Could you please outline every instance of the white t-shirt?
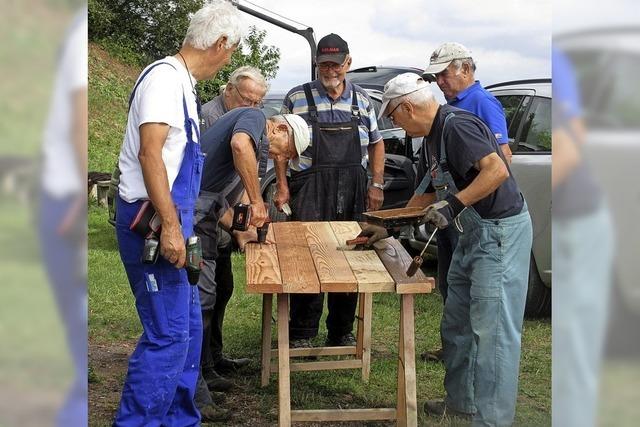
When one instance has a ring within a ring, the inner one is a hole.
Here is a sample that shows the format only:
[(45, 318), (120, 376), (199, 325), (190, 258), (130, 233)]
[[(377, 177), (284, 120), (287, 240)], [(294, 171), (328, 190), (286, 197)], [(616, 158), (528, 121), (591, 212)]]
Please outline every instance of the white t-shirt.
[(43, 190), (52, 197), (61, 198), (85, 191), (86, 183), (80, 175), (79, 160), (73, 144), (73, 103), (76, 92), (80, 90), (86, 90), (88, 83), (88, 72), (87, 9), (82, 9), (75, 17), (69, 29), (58, 59), (57, 72), (47, 122), (44, 129), (43, 142), (43, 167), (41, 179)]
[[(138, 157), (140, 146), (139, 127), (145, 123), (164, 123), (170, 126), (169, 132), (162, 150), (162, 157), (166, 168), (170, 190), (179, 171), (183, 159), (187, 138), (184, 126), (183, 93), (186, 99), (189, 115), (195, 122), (199, 124), (195, 95), (193, 91), (196, 81), (187, 71), (182, 62), (171, 55), (157, 62), (167, 62), (174, 66), (163, 64), (157, 66), (147, 74), (137, 88), (128, 115), (127, 127), (119, 157), (119, 167), (121, 172), (119, 188), (119, 194), (125, 201), (130, 202), (148, 198)], [(192, 127), (192, 139), (198, 143), (196, 130)], [(140, 73), (143, 74), (152, 64)]]

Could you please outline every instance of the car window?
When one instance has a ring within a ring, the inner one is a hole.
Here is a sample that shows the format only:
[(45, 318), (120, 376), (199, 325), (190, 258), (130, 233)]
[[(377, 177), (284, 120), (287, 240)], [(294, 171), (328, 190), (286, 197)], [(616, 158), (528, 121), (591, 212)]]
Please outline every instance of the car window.
[[(395, 128), (389, 117), (384, 117), (377, 120), (378, 126), (380, 130), (383, 130)], [(381, 107), (381, 103), (378, 99), (374, 98), (370, 98), (373, 104), (376, 116), (376, 118), (378, 114)]]
[(517, 133), (519, 125), (519, 120), (514, 121), (521, 105), (525, 95), (501, 95), (496, 97), (501, 104), (505, 113), (509, 138), (514, 139)]
[(522, 129), (519, 142), (515, 152), (529, 153), (534, 152), (551, 152), (551, 101), (549, 98), (535, 97), (530, 109), (527, 113)]
[(263, 99), (263, 105), (262, 110), (266, 117), (268, 118), (273, 116), (279, 114), (281, 109), (283, 100), (281, 99)]

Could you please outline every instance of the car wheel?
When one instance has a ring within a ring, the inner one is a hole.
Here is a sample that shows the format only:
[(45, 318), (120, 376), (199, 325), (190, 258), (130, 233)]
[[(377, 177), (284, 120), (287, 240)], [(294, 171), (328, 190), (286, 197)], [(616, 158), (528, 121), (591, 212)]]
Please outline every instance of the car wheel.
[(527, 317), (549, 317), (551, 314), (551, 289), (544, 285), (540, 277), (534, 257), (531, 254), (530, 261), (530, 265), (527, 298), (526, 296), (525, 315)]
[(275, 180), (268, 184), (263, 193), (263, 199), (267, 204), (269, 208), (268, 213), (270, 218), (272, 222), (283, 222), (288, 220), (288, 216), (282, 212), (277, 210), (273, 200), (275, 196), (276, 189), (276, 185)]

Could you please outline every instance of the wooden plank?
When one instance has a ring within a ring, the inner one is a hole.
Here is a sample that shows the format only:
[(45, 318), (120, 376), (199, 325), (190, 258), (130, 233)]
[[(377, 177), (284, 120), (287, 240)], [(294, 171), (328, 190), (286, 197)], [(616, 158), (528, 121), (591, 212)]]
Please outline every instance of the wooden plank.
[[(395, 283), (380, 260), (374, 250), (343, 251), (343, 252), (358, 282), (358, 292), (362, 293), (381, 292), (395, 292)], [(346, 241), (354, 238), (360, 233), (361, 229), (358, 223), (354, 221), (336, 221), (330, 223), (335, 235), (340, 245), (345, 245)]]
[[(289, 372), (316, 371), (325, 370), (350, 369), (360, 369), (362, 366), (362, 361), (357, 359), (350, 359), (346, 360), (335, 360), (327, 361), (305, 362), (300, 362), (290, 363)], [(272, 364), (272, 369), (276, 369), (276, 365)]]
[(350, 240), (354, 238), (360, 233), (361, 229), (358, 223), (354, 221), (332, 221), (330, 224), (335, 236), (338, 241), (339, 245), (337, 246), (345, 246), (347, 240)]
[(406, 427), (407, 423), (406, 391), (405, 370), (405, 359), (404, 346), (405, 340), (404, 336), (405, 330), (403, 326), (404, 322), (404, 311), (402, 308), (402, 301), (401, 299), (400, 321), (399, 330), (398, 353), (397, 385), (397, 427)]
[(345, 251), (345, 255), (358, 281), (358, 292), (363, 293), (390, 292), (395, 292), (395, 283), (393, 279), (389, 274), (374, 250), (362, 250), (358, 251)]
[(262, 244), (252, 243), (245, 246), (245, 254), (246, 288), (247, 293), (279, 293), (283, 292), (281, 272), (278, 257), (277, 246), (274, 244)]
[(277, 367), (279, 375), (278, 379), (279, 411), (279, 427), (289, 427), (291, 424), (290, 384), (289, 338), (289, 327), (288, 323), (289, 317), (289, 295), (285, 294), (277, 294), (277, 311), (278, 347), (278, 365)]
[(363, 306), (363, 319), (364, 317), (362, 344), (362, 378), (364, 382), (368, 382), (369, 380), (371, 364), (371, 344), (372, 322), (372, 294), (368, 293), (362, 294), (363, 298), (359, 301)]
[(297, 410), (291, 411), (291, 417), (292, 421), (302, 422), (325, 421), (336, 421), (340, 422), (355, 421), (396, 420), (396, 413), (395, 409), (389, 408), (372, 408), (370, 409), (343, 409), (339, 410), (335, 409), (319, 410)]
[(338, 250), (339, 243), (333, 232), (332, 228), (328, 222), (305, 222), (305, 235), (320, 283), (321, 292), (357, 292), (357, 281), (345, 256), (343, 251)]
[(273, 294), (263, 294), (262, 315), (262, 329), (261, 368), (261, 386), (266, 387), (269, 382), (270, 373), (271, 355), (275, 351), (277, 355), (277, 350), (272, 350), (271, 349), (271, 324), (272, 314)]
[(320, 293), (320, 285), (311, 254), (307, 245), (305, 234), (306, 229), (301, 222), (280, 222), (272, 224), (278, 249), (278, 258), (281, 272), (282, 282), (282, 292), (289, 293)]
[[(292, 348), (289, 350), (290, 358), (296, 357), (307, 356), (331, 356), (354, 355), (356, 354), (356, 346), (341, 346), (339, 347), (323, 347), (301, 348)], [(275, 350), (271, 350), (271, 357), (277, 357), (277, 350), (273, 349)]]
[(428, 277), (419, 269), (413, 277), (407, 276), (406, 271), (412, 261), (412, 257), (407, 252), (400, 242), (396, 239), (385, 239), (375, 244), (375, 250), (388, 272), (396, 283), (396, 292), (400, 294), (409, 293), (430, 293), (435, 285), (435, 281), (433, 277)]
[(403, 340), (402, 348), (404, 365), (404, 385), (405, 389), (404, 393), (405, 399), (406, 426), (413, 427), (417, 426), (417, 406), (416, 383), (415, 360), (414, 306), (414, 294), (406, 294), (401, 296), (401, 325), (402, 331), (401, 336)]

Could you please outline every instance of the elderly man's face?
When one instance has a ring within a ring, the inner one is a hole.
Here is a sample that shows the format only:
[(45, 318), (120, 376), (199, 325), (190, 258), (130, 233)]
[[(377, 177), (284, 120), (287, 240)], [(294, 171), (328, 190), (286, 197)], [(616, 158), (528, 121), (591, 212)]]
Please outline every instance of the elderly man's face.
[(435, 75), (437, 85), (444, 94), (445, 98), (448, 100), (455, 98), (461, 91), (465, 89), (467, 85), (466, 76), (467, 71), (466, 66), (463, 65), (458, 71), (452, 63), (445, 70)]
[(345, 79), (345, 75), (349, 70), (351, 62), (351, 58), (347, 55), (346, 59), (341, 65), (330, 61), (321, 63), (318, 64), (318, 76), (323, 86), (328, 90), (338, 88)]
[(296, 158), (297, 154), (293, 140), (293, 133), (287, 125), (283, 123), (278, 123), (273, 126), (271, 131), (268, 136), (269, 142), (269, 158), (279, 161)]
[(255, 107), (259, 108), (262, 104), (262, 100), (266, 92), (265, 88), (250, 78), (244, 78), (236, 85), (230, 84), (229, 83), (225, 89), (228, 109), (232, 109), (240, 107)]

